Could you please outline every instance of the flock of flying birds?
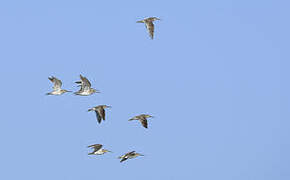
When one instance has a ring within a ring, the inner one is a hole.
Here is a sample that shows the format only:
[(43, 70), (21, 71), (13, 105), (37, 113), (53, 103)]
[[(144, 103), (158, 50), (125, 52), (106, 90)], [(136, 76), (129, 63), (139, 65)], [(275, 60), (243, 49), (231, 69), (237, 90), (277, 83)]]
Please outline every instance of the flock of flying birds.
[[(80, 81), (78, 81), (74, 82), (81, 88), (76, 92), (74, 92), (75, 95), (84, 96), (89, 96), (95, 93), (99, 93), (101, 92), (91, 87), (91, 84), (89, 80), (85, 77), (81, 75), (80, 76)], [(62, 86), (62, 81), (57, 78), (53, 76), (48, 78), (54, 85), (53, 87), (53, 91), (45, 94), (48, 95), (61, 95), (67, 92), (73, 92), (61, 88)], [(105, 105), (101, 105), (88, 109), (88, 111), (94, 111), (96, 114), (97, 119), (98, 123), (100, 123), (105, 120), (105, 109), (107, 108), (111, 108), (111, 106)], [(154, 31), (154, 26), (153, 21), (161, 19), (154, 17), (150, 17), (139, 21), (136, 22), (139, 23), (143, 23), (145, 24), (151, 38), (152, 39), (153, 39)], [(88, 148), (93, 148), (92, 152), (88, 153), (88, 155), (102, 155), (106, 153), (111, 151), (104, 149), (102, 144), (92, 144), (94, 145), (89, 145)], [(128, 120), (130, 121), (135, 120), (139, 120), (142, 125), (144, 128), (148, 128), (148, 125), (147, 118), (151, 118), (154, 117), (148, 114), (140, 114)], [(120, 162), (140, 156), (145, 156), (141, 154), (134, 151), (131, 151), (119, 157), (120, 161)]]

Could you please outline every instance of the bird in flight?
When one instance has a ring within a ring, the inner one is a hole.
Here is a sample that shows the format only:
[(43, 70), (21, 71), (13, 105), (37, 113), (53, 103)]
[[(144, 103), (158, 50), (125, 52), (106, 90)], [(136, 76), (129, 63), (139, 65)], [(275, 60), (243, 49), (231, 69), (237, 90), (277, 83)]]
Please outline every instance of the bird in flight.
[(146, 28), (148, 31), (151, 38), (152, 40), (154, 36), (154, 26), (153, 21), (157, 20), (161, 20), (159, 18), (155, 17), (148, 17), (150, 18), (146, 18), (144, 19), (136, 22), (139, 23), (145, 23)]
[(89, 80), (85, 77), (81, 75), (80, 76), (80, 81), (74, 82), (80, 85), (81, 86), (80, 90), (74, 93), (74, 94), (84, 96), (88, 96), (94, 93), (100, 93), (99, 91), (93, 88), (91, 88), (91, 84)]
[(146, 114), (143, 114), (136, 116), (128, 120), (130, 121), (135, 120), (139, 120), (141, 123), (143, 127), (148, 128), (147, 118), (153, 118), (153, 116)]
[(129, 152), (119, 157), (120, 160), (121, 158), (120, 162), (122, 162), (128, 159), (130, 159), (140, 156), (144, 156), (144, 155), (134, 152), (136, 151), (133, 151)]
[(97, 117), (98, 123), (101, 123), (102, 120), (105, 120), (105, 109), (107, 108), (111, 108), (111, 106), (105, 105), (101, 105), (88, 109), (88, 111), (95, 111)]
[(93, 148), (93, 151), (87, 154), (90, 155), (101, 155), (106, 153), (107, 152), (111, 152), (111, 151), (104, 149), (102, 149), (103, 145), (101, 144), (92, 144), (94, 145), (89, 145), (88, 148)]
[(61, 80), (57, 79), (56, 77), (52, 76), (53, 77), (48, 77), (49, 80), (54, 84), (53, 89), (53, 91), (45, 94), (48, 95), (60, 95), (66, 92), (72, 92), (64, 89), (61, 89), (62, 84)]

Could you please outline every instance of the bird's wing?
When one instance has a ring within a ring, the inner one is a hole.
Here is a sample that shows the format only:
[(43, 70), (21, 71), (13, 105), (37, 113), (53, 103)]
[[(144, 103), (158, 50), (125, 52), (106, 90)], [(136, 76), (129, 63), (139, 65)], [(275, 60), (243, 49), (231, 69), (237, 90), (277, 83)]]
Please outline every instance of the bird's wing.
[(122, 162), (128, 159), (127, 157), (121, 157), (123, 158), (119, 161)]
[(148, 128), (148, 126), (147, 119), (144, 117), (140, 117), (140, 119), (139, 119), (143, 127)]
[(82, 76), (81, 74), (80, 76), (82, 83), (83, 88), (86, 88), (84, 89), (88, 88), (88, 90), (91, 86), (91, 83), (90, 82), (87, 78)]
[(130, 151), (132, 152), (129, 152), (124, 155), (118, 158), (121, 158), (120, 162), (122, 162), (128, 159), (130, 156), (131, 155), (135, 153), (135, 151)]
[(98, 123), (101, 123), (102, 118), (101, 117), (98, 111), (99, 110), (94, 111), (96, 112), (96, 115)]
[(99, 108), (97, 109), (99, 116), (100, 114), (101, 119), (105, 120), (105, 109), (103, 108)]
[(138, 119), (138, 116), (135, 116), (130, 119), (130, 120), (134, 120)]
[(125, 157), (127, 157), (127, 159), (130, 155), (134, 155), (135, 153), (135, 151), (132, 151), (127, 153), (126, 152)]
[(152, 40), (154, 36), (154, 25), (152, 21), (147, 21), (145, 24), (151, 38)]
[[(83, 85), (83, 81), (81, 80), (82, 81), (77, 81), (74, 83), (79, 84), (78, 87), (80, 86), (80, 88), (79, 92), (83, 91), (84, 87)], [(81, 76), (81, 75), (80, 74), (80, 76)]]
[(87, 147), (95, 148), (94, 149), (93, 153), (94, 152), (95, 152), (101, 149), (103, 145), (101, 144), (94, 144)]
[(57, 78), (53, 76), (48, 78), (52, 83), (54, 83), (53, 89), (56, 90), (62, 89), (61, 88), (62, 84), (61, 80), (57, 79)]

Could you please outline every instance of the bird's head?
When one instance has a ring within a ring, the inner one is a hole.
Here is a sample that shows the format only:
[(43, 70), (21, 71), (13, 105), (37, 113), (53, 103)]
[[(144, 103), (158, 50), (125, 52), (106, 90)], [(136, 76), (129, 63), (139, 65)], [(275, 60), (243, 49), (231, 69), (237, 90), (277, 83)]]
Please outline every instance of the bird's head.
[(152, 17), (152, 18), (153, 21), (158, 20), (162, 20), (156, 17)]
[(112, 108), (112, 107), (107, 105), (103, 105), (103, 108)]
[(106, 153), (107, 152), (112, 152), (106, 149), (102, 149), (104, 150), (102, 151)]
[(127, 121), (137, 120), (134, 116), (133, 118), (132, 118)]
[(100, 91), (93, 88), (91, 89), (93, 93), (100, 93)]
[(65, 90), (61, 90), (65, 93), (66, 92), (71, 92), (73, 91)]
[(89, 111), (94, 111), (95, 109), (94, 108), (90, 108), (90, 109), (87, 110)]
[(135, 153), (135, 156), (144, 156), (144, 155), (139, 153)]
[(153, 116), (146, 114), (145, 117), (148, 118), (153, 118)]

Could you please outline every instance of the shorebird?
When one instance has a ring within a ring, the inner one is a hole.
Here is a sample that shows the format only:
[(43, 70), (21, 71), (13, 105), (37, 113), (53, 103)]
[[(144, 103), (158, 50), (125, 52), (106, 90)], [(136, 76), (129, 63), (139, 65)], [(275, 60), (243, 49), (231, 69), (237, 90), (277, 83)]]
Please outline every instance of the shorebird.
[(148, 128), (147, 118), (153, 118), (153, 116), (146, 114), (143, 114), (136, 116), (128, 120), (130, 121), (135, 120), (139, 120), (141, 123), (143, 127)]
[(152, 39), (153, 39), (154, 33), (154, 26), (153, 21), (157, 20), (161, 20), (159, 18), (155, 17), (148, 17), (150, 18), (146, 18), (142, 20), (136, 22), (139, 23), (145, 23), (146, 28), (148, 31), (151, 38)]
[(53, 83), (54, 83), (53, 90), (52, 92), (46, 93), (46, 95), (60, 95), (66, 92), (72, 92), (64, 89), (61, 89), (62, 84), (61, 80), (57, 79), (56, 77), (52, 76), (53, 77), (48, 77), (49, 80)]
[(87, 147), (89, 148), (93, 148), (93, 152), (88, 153), (88, 155), (101, 155), (106, 153), (107, 152), (111, 152), (111, 151), (104, 149), (102, 149), (103, 145), (101, 144), (94, 144)]
[(140, 156), (144, 156), (144, 155), (134, 152), (136, 151), (132, 151), (127, 153), (126, 154), (119, 157), (117, 158), (121, 159), (120, 162), (122, 162), (128, 159), (130, 159)]
[(94, 93), (100, 93), (99, 91), (93, 88), (91, 88), (91, 84), (89, 80), (85, 77), (84, 78), (81, 74), (80, 77), (81, 81), (78, 81), (74, 83), (80, 84), (81, 87), (79, 91), (78, 91), (73, 94), (84, 96), (88, 96)]
[(111, 106), (104, 105), (101, 105), (88, 109), (88, 111), (95, 111), (97, 117), (98, 123), (101, 123), (102, 119), (105, 120), (105, 108), (111, 108)]

